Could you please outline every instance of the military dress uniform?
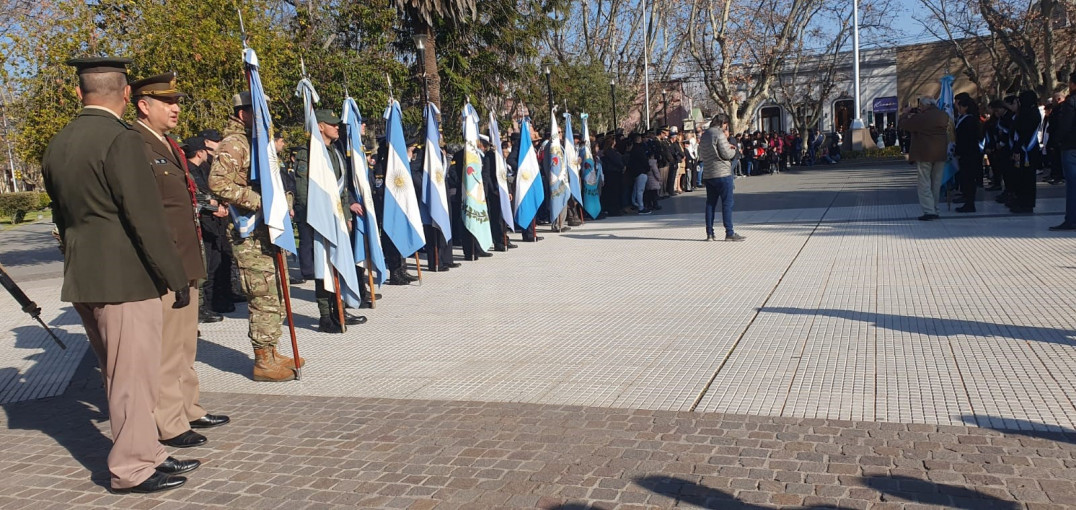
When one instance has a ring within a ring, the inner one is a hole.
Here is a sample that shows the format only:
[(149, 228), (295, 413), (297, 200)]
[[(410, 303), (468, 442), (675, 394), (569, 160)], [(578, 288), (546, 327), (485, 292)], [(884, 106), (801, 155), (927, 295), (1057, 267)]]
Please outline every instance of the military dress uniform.
[[(51, 140), (41, 162), (45, 186), (52, 200), (53, 218), (64, 246), (64, 279), (60, 299), (73, 303), (85, 326), (87, 337), (98, 359), (105, 385), (113, 444), (107, 460), (113, 489), (149, 492), (177, 487), (186, 479), (170, 475), (197, 468), (197, 460), (179, 466), (160, 445), (153, 415), (160, 387), (160, 363), (146, 361), (161, 359), (162, 340), (162, 296), (169, 288), (177, 292), (179, 301), (189, 299), (189, 282), (165, 220), (165, 215), (141, 137), (112, 110), (102, 106), (88, 105)], [(80, 73), (125, 73), (125, 59), (71, 59)]]
[[(296, 364), (302, 366), (304, 359), (293, 360), (276, 351), (281, 332), (283, 309), (274, 259), (277, 250), (270, 239), (267, 225), (261, 224), (246, 238), (241, 237), (232, 224), (228, 227), (232, 237), (233, 254), (238, 266), (250, 313), (248, 334), (255, 352), (254, 381), (276, 381), (293, 380)], [(229, 205), (244, 213), (253, 213), (261, 209), (261, 197), (256, 183), (250, 179), (251, 156), (250, 131), (239, 117), (233, 116), (229, 121), (217, 150), (208, 179), (211, 191)], [(232, 99), (237, 109), (247, 109), (250, 115), (250, 94), (245, 91)]]
[[(167, 445), (177, 447), (197, 446), (206, 443), (206, 437), (192, 431), (192, 422), (201, 426), (221, 425), (230, 421), (227, 417), (208, 414), (199, 403), (200, 387), (198, 376), (194, 368), (198, 339), (198, 281), (206, 279), (206, 274), (200, 229), (196, 211), (196, 186), (190, 175), (186, 159), (176, 142), (163, 133), (157, 132), (141, 117), (133, 127), (144, 139), (145, 152), (150, 163), (164, 209), (167, 229), (179, 254), (192, 296), (190, 304), (176, 309), (174, 297), (166, 294), (162, 299), (163, 323), (160, 396), (154, 414), (160, 438)], [(175, 101), (186, 95), (176, 90), (176, 73), (167, 73), (132, 82), (132, 94), (136, 101)]]

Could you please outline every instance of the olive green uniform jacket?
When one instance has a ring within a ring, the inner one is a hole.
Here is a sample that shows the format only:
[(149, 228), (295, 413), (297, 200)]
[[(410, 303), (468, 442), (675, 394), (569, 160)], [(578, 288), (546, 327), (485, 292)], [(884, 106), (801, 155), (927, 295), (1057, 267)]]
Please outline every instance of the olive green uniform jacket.
[(66, 302), (95, 303), (118, 303), (139, 301), (160, 297), (169, 289), (183, 289), (189, 283), (166, 223), (159, 193), (146, 154), (142, 137), (128, 125), (109, 111), (88, 106), (50, 141), (41, 163), (46, 189), (52, 200), (53, 218), (64, 244), (64, 281), (60, 298)]

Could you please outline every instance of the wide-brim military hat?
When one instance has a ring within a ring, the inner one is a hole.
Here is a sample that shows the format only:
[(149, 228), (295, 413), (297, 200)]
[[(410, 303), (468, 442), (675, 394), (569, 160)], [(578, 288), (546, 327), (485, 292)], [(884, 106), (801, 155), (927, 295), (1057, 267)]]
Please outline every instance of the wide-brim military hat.
[(342, 120), (337, 116), (329, 109), (319, 109), (315, 111), (315, 118), (318, 123), (323, 123), (331, 125), (337, 125), (342, 123)]
[(76, 68), (79, 75), (86, 74), (116, 72), (126, 74), (128, 65), (133, 61), (129, 58), (115, 57), (80, 57), (67, 60), (65, 64)]
[(234, 95), (232, 99), (233, 107), (237, 108), (252, 107), (252, 97), (250, 91), (244, 91)]
[(188, 95), (178, 90), (177, 85), (177, 74), (173, 71), (141, 79), (131, 83), (132, 92), (132, 96), (137, 97), (145, 97), (179, 99)]

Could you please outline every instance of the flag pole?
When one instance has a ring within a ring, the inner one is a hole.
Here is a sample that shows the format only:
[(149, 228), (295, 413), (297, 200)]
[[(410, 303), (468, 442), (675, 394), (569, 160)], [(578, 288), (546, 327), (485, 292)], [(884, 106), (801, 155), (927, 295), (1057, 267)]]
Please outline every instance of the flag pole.
[(414, 254), (416, 268), (419, 284), (420, 286), (422, 283), (422, 274), (421, 265), (419, 257), (417, 250)]
[(337, 311), (337, 316), (341, 329), (341, 333), (346, 332), (345, 309), (344, 311), (341, 295), (339, 279), (339, 274), (337, 270), (333, 268), (332, 272), (334, 289), (334, 295)]

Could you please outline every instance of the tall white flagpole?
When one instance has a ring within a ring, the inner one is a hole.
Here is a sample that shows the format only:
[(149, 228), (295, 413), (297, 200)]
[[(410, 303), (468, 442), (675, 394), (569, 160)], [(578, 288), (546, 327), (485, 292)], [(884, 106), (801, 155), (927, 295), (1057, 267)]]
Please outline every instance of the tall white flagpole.
[(644, 56), (644, 81), (645, 105), (646, 111), (645, 113), (646, 127), (649, 132), (651, 127), (650, 122), (650, 109), (649, 86), (648, 50), (649, 45), (648, 40), (649, 21), (650, 17), (647, 11), (647, 1), (643, 0), (643, 13), (645, 18), (644, 25), (644, 46), (643, 50)]
[(854, 85), (854, 102), (855, 114), (851, 126), (852, 130), (861, 129), (865, 127), (862, 119), (860, 70), (859, 39), (858, 12), (858, 0), (853, 0), (853, 63)]

